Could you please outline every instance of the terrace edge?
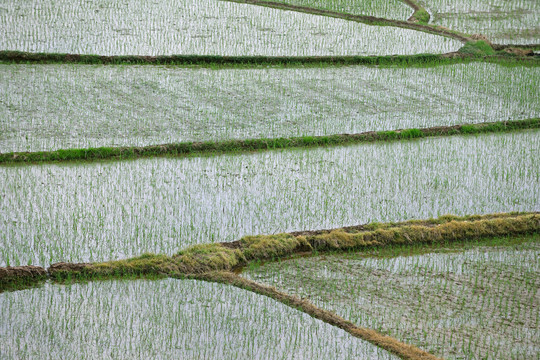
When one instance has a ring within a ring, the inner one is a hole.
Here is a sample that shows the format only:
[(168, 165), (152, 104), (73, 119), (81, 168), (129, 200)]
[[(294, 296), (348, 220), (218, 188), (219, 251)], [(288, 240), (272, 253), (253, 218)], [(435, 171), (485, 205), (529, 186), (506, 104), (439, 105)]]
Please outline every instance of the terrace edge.
[(122, 160), (130, 159), (166, 156), (196, 156), (271, 150), (276, 149), (322, 147), (385, 141), (400, 141), (420, 138), (440, 136), (471, 135), (479, 134), (528, 130), (540, 128), (540, 118), (534, 118), (523, 120), (515, 120), (423, 128), (402, 129), (391, 131), (371, 131), (354, 134), (340, 134), (324, 136), (309, 136), (282, 138), (234, 140), (229, 140), (214, 142), (188, 142), (154, 145), (139, 147), (104, 147), (80, 149), (62, 149), (53, 151), (0, 153), (0, 165), (20, 163), (42, 163), (76, 161)]

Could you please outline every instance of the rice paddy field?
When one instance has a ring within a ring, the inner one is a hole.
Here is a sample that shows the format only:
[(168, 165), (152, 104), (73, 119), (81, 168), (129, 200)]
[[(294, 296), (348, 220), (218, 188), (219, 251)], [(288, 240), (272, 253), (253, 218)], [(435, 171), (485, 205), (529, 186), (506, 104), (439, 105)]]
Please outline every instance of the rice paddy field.
[(61, 286), (48, 284), (39, 289), (4, 294), (0, 299), (0, 332), (2, 340), (0, 351), (2, 358), (39, 358), (45, 353), (52, 358), (74, 359), (117, 358), (194, 359), (277, 359), (300, 358), (326, 359), (338, 357), (342, 359), (400, 359), (385, 351), (298, 311), (264, 297), (225, 285), (189, 280), (123, 280)]
[(337, 68), (200, 69), (154, 66), (32, 65), (0, 65), (0, 78), (5, 91), (0, 94), (0, 152), (37, 151), (105, 146), (139, 146), (190, 141), (217, 141), (238, 139), (325, 135), (452, 125), (490, 121), (518, 120), (536, 117), (540, 114), (540, 71), (538, 67), (513, 67), (484, 63), (472, 63), (420, 68), (341, 67)]
[(382, 1), (360, 0), (328, 0), (324, 1), (320, 0), (280, 0), (276, 2), (304, 7), (335, 11), (349, 14), (373, 16), (382, 18), (400, 20), (406, 20), (413, 14), (413, 9), (404, 2), (397, 0)]
[(243, 276), (267, 283), (299, 296), (310, 298), (316, 304), (329, 309), (353, 321), (395, 336), (405, 341), (420, 344), (431, 352), (448, 359), (506, 358), (511, 359), (535, 359), (540, 349), (539, 333), (540, 317), (538, 312), (540, 280), (538, 236), (524, 239), (512, 246), (476, 246), (470, 249), (440, 249), (433, 253), (381, 258), (352, 253), (290, 260), (269, 264), (246, 271)]
[(52, 2), (47, 0), (28, 2), (1, 0), (0, 5), (0, 27), (4, 30), (0, 40), (0, 49), (21, 51), (107, 55), (226, 55), (306, 56), (329, 55), (380, 55), (430, 53), (443, 53), (457, 50), (461, 46), (460, 41), (407, 29), (375, 26), (326, 17), (216, 0), (172, 0), (145, 2), (134, 0), (120, 2), (112, 0), (94, 2), (65, 0)]
[[(0, 0), (0, 359), (489, 359), (540, 359), (540, 121), (539, 5), (533, 0), (416, 1), (380, 0), (199, 0), (127, 1)], [(141, 154), (141, 147), (193, 146), (214, 143), (214, 150)], [(341, 134), (365, 141), (331, 142), (329, 137)], [(125, 148), (129, 156), (99, 156)], [(302, 148), (286, 144), (291, 137), (303, 140)], [(516, 48), (500, 44), (531, 44)], [(267, 146), (250, 147), (255, 141)]]
[(535, 0), (514, 0), (510, 1), (498, 0), (468, 0), (464, 1), (448, 0), (423, 0), (421, 1), (432, 16), (432, 23), (471, 34), (482, 34), (488, 37), (493, 42), (504, 44), (534, 44), (540, 43), (540, 3)]
[(297, 149), (214, 157), (142, 159), (135, 161), (0, 167), (0, 180), (4, 184), (0, 217), (4, 229), (1, 240), (2, 266), (33, 264), (47, 266), (57, 261), (87, 262), (130, 257), (145, 252), (174, 254), (182, 248), (192, 244), (236, 240), (245, 235), (268, 234), (311, 229), (324, 229), (373, 222), (383, 222), (435, 217), (450, 213), (459, 215), (540, 209), (540, 130), (523, 133), (424, 139), (415, 141), (301, 150)]

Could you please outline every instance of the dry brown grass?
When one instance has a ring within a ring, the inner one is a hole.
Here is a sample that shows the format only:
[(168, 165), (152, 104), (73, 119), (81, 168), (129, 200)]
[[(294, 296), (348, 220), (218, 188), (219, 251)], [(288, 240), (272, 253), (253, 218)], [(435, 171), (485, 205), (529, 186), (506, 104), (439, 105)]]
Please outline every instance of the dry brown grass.
[(147, 254), (131, 259), (89, 264), (68, 264), (64, 263), (54, 264), (47, 270), (52, 278), (80, 277), (114, 277), (128, 275), (161, 275), (200, 274), (215, 271), (230, 271), (235, 268), (247, 265), (251, 261), (265, 261), (313, 252), (344, 250), (354, 250), (395, 245), (416, 245), (424, 243), (440, 243), (460, 241), (471, 239), (532, 233), (540, 232), (540, 214), (536, 213), (518, 214), (493, 214), (481, 216), (459, 217), (448, 215), (435, 219), (384, 224), (371, 224), (339, 229), (287, 234), (248, 236), (234, 242), (197, 245), (189, 247), (174, 256)]

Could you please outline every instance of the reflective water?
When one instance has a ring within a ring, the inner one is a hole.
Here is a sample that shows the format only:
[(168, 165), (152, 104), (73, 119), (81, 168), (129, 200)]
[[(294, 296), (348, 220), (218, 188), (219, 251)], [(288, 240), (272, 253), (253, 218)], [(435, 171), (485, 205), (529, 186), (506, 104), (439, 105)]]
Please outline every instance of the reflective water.
[(0, 358), (5, 359), (121, 359), (370, 359), (397, 359), (388, 353), (341, 330), (266, 297), (225, 285), (193, 281), (168, 279), (156, 281), (112, 281), (64, 286), (47, 284), (41, 288), (0, 294)]
[(310, 56), (315, 55), (383, 55), (429, 53), (444, 53), (458, 50), (462, 44), (455, 40), (412, 30), (390, 27), (373, 26), (327, 17), (215, 0), (172, 0), (150, 1), (126, 0), (121, 2), (114, 0), (89, 1), (59, 0), (53, 2), (46, 0), (24, 1), (0, 0), (0, 49), (36, 52), (68, 53), (110, 55), (169, 55), (173, 54), (222, 55)]
[(427, 68), (385, 68), (363, 67), (276, 69), (184, 69), (176, 67), (142, 66), (0, 65), (0, 152), (49, 150), (53, 149), (124, 145), (139, 146), (177, 142), (252, 138), (325, 135), (406, 128), (415, 128), (491, 121), (516, 120), (540, 116), (540, 68), (506, 67), (484, 63)]

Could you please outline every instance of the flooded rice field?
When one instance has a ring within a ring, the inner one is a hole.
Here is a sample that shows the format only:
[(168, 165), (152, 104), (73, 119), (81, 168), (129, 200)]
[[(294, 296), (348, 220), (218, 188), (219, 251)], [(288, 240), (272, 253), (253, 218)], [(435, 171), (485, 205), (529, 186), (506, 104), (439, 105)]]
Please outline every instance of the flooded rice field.
[(35, 151), (106, 146), (140, 146), (189, 141), (215, 141), (235, 139), (325, 135), (452, 125), (471, 123), (526, 119), (540, 116), (540, 69), (532, 67), (508, 67), (485, 63), (474, 63), (426, 68), (378, 68), (374, 67), (235, 69), (190, 69), (174, 67), (146, 66), (28, 65), (0, 65), (0, 79), (4, 91), (0, 92), (0, 152)]
[(362, 253), (354, 253), (302, 258), (273, 263), (246, 270), (242, 276), (274, 286), (284, 291), (307, 298), (321, 308), (333, 311), (359, 325), (375, 329), (422, 348), (446, 359), (533, 359), (540, 351), (540, 264), (538, 260), (540, 253), (540, 237), (536, 234), (527, 242), (509, 247), (476, 247), (470, 250), (447, 253), (434, 253), (404, 257), (384, 258), (365, 258)]
[(539, 24), (540, 14), (540, 2), (536, 0), (514, 0), (510, 1), (500, 0), (423, 0), (422, 2), (432, 16), (432, 23), (470, 34), (482, 34), (488, 37), (493, 43), (508, 44), (540, 44), (540, 28)]
[(93, 2), (77, 0), (19, 2), (2, 0), (0, 4), (0, 27), (4, 30), (0, 38), (0, 49), (33, 52), (66, 53), (106, 55), (233, 55), (251, 56), (255, 55), (276, 56), (361, 55), (381, 55), (431, 53), (445, 53), (458, 50), (462, 44), (457, 40), (401, 28), (374, 26), (334, 18), (215, 0), (174, 0), (148, 1), (128, 0), (120, 2), (112, 0)]
[(349, 14), (373, 16), (387, 19), (406, 20), (412, 15), (413, 9), (404, 2), (397, 0), (379, 0), (375, 1), (371, 0), (327, 0), (323, 1), (317, 0), (277, 0), (276, 2), (299, 6), (335, 11)]
[(388, 353), (339, 329), (266, 297), (226, 285), (188, 280), (167, 279), (163, 280), (124, 280), (65, 285), (46, 284), (40, 288), (0, 294), (0, 359), (32, 358), (95, 359), (141, 358), (164, 359), (178, 358), (185, 359), (341, 359), (398, 359)]
[(0, 234), (0, 266), (25, 264), (44, 265), (60, 261), (99, 261), (131, 257), (147, 252), (173, 254), (191, 244), (239, 240), (244, 235), (269, 234), (310, 229), (326, 229), (366, 223), (432, 218), (445, 214), (467, 215), (511, 211), (540, 211), (540, 136), (537, 130), (532, 131), (474, 136), (431, 138), (399, 142), (387, 142), (340, 147), (285, 150), (205, 157), (141, 159), (134, 161), (8, 166), (0, 167), (0, 215), (3, 230)]

